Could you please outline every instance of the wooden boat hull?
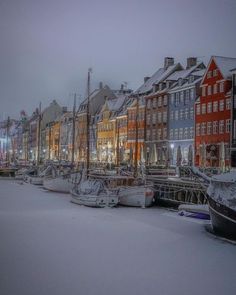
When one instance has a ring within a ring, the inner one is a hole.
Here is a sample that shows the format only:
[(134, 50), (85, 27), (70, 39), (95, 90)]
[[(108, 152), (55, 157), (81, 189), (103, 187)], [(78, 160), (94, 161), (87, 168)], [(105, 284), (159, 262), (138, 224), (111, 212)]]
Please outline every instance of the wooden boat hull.
[(119, 204), (121, 205), (135, 207), (150, 207), (153, 203), (154, 192), (151, 188), (143, 186), (133, 186), (129, 187), (125, 187), (120, 189), (119, 194)]
[(64, 178), (55, 178), (53, 179), (45, 179), (43, 182), (43, 187), (48, 190), (51, 191), (65, 193), (70, 193), (74, 185), (72, 182), (71, 183), (69, 178), (62, 179)]
[(71, 202), (76, 204), (81, 205), (92, 207), (101, 208), (108, 207), (112, 207), (116, 206), (119, 200), (118, 201), (118, 196), (113, 195), (111, 196), (102, 195), (98, 196), (94, 195), (89, 195), (83, 194), (79, 195), (72, 191), (71, 194), (72, 194), (71, 201)]
[(218, 202), (209, 196), (208, 195), (209, 208), (212, 225), (213, 228), (215, 232), (219, 234), (232, 239), (236, 239), (236, 211)]

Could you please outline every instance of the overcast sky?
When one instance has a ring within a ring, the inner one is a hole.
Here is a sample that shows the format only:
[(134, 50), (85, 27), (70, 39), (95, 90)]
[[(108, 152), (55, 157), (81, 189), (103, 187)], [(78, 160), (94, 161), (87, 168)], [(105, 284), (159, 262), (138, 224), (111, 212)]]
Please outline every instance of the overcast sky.
[(137, 0), (14, 0), (0, 0), (0, 119), (7, 115), (17, 116), (23, 108), (29, 115), (41, 100), (44, 108), (53, 99), (64, 105), (71, 106), (73, 99), (71, 93), (76, 92), (83, 97), (85, 93), (87, 71), (88, 67), (93, 67), (92, 82), (93, 89), (101, 80), (113, 88), (119, 88), (122, 82), (128, 82), (128, 87), (135, 90), (143, 81), (143, 77), (150, 75), (163, 65), (164, 56), (171, 56), (185, 65), (187, 56), (196, 56), (205, 61), (212, 55), (219, 55), (236, 57), (236, 0)]

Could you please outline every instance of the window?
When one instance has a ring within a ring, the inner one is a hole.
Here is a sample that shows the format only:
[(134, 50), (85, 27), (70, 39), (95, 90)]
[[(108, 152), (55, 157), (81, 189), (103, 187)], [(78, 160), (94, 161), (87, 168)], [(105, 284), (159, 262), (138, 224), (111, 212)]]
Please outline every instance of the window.
[(204, 104), (206, 103), (202, 104), (202, 114), (206, 114), (206, 104)]
[(146, 133), (147, 139), (148, 140), (150, 140), (150, 130), (148, 129)]
[(147, 108), (150, 109), (151, 107), (151, 100), (149, 99), (147, 103)]
[(184, 138), (187, 139), (188, 137), (188, 127), (184, 128)]
[(167, 137), (167, 128), (163, 128), (163, 139), (166, 139)]
[(147, 116), (147, 124), (150, 124), (151, 119), (151, 115), (149, 113)]
[(174, 118), (174, 111), (171, 111), (170, 115), (170, 119), (173, 120)]
[(201, 113), (200, 109), (201, 111), (201, 106), (202, 105), (198, 104), (196, 106), (196, 111), (197, 115), (200, 115)]
[(185, 119), (188, 119), (189, 117), (189, 109), (187, 107), (185, 110)]
[(195, 89), (193, 87), (190, 91), (190, 96), (191, 100), (194, 100), (195, 93)]
[(180, 102), (180, 99), (179, 94), (177, 91), (175, 98), (175, 106), (178, 106)]
[(190, 119), (193, 120), (194, 118), (194, 111), (193, 107), (191, 107), (190, 112)]
[(224, 120), (220, 120), (219, 123), (219, 132), (220, 134), (224, 133)]
[(201, 135), (205, 135), (206, 131), (206, 123), (204, 122), (202, 123), (201, 124)]
[(182, 90), (180, 93), (180, 102), (183, 103), (184, 101), (184, 92)]
[(175, 99), (175, 94), (173, 92), (171, 95), (171, 104), (174, 105)]
[(220, 111), (224, 111), (224, 100), (220, 100), (219, 109)]
[(211, 113), (212, 111), (212, 102), (209, 102), (207, 105), (207, 113)]
[(178, 139), (178, 129), (175, 129), (175, 139)]
[(218, 74), (218, 70), (216, 69), (214, 70), (213, 71), (213, 77), (216, 77)]
[(207, 134), (210, 135), (211, 135), (212, 131), (212, 122), (207, 122)]
[(158, 123), (161, 123), (162, 121), (162, 113), (160, 112), (158, 112)]
[(159, 97), (158, 100), (158, 107), (161, 107), (162, 105), (162, 97)]
[(156, 129), (153, 129), (152, 132), (152, 140), (156, 140)]
[(190, 127), (190, 138), (192, 139), (194, 137), (194, 133), (193, 132), (194, 128), (192, 127)]
[(179, 131), (179, 139), (181, 140), (183, 137), (183, 128), (180, 128)]
[(202, 96), (206, 96), (206, 86), (203, 86), (202, 89)]
[(207, 76), (208, 79), (212, 77), (212, 71), (208, 71)]
[(165, 110), (163, 113), (163, 122), (166, 123), (167, 121), (167, 112)]
[(163, 101), (163, 105), (166, 106), (168, 102), (168, 97), (169, 96), (165, 95)]
[(212, 88), (210, 84), (207, 88), (208, 95), (211, 95), (212, 93)]
[(175, 113), (175, 120), (178, 120), (178, 110), (176, 110)]
[(153, 108), (156, 108), (157, 103), (157, 99), (155, 97), (153, 100)]
[(221, 82), (220, 85), (220, 92), (224, 92), (224, 82)]
[(231, 108), (231, 101), (229, 97), (227, 100), (226, 98), (226, 110), (230, 110)]
[(156, 124), (156, 113), (153, 113), (152, 118), (152, 123), (155, 124)]
[(226, 133), (229, 133), (230, 131), (230, 119), (227, 119), (226, 122)]
[(186, 90), (185, 93), (185, 104), (188, 104), (189, 102), (190, 97), (189, 90)]
[(196, 126), (196, 136), (200, 136), (200, 123), (197, 123)]
[(217, 93), (218, 85), (216, 84), (214, 84), (213, 89), (213, 94), (216, 94)]
[(183, 116), (184, 112), (183, 109), (180, 109), (180, 120), (184, 119), (183, 118)]
[(213, 124), (213, 134), (217, 134), (218, 132), (218, 121), (214, 121)]
[(161, 138), (161, 129), (158, 129), (157, 134), (157, 139), (160, 140)]
[(173, 139), (173, 129), (170, 129), (170, 139)]
[(213, 112), (218, 112), (218, 101), (214, 101), (213, 104)]

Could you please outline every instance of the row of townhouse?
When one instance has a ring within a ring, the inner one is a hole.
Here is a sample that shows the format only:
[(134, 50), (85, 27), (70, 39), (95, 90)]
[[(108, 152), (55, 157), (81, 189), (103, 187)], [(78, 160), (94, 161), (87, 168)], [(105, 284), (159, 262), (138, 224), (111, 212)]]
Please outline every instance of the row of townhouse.
[[(119, 90), (111, 90), (108, 86), (104, 86), (100, 83), (99, 88), (94, 90), (89, 97), (89, 110), (90, 124), (89, 128), (90, 160), (98, 162), (119, 163), (134, 163), (137, 155), (137, 161), (144, 161), (148, 164), (153, 164), (167, 167), (171, 165), (194, 165), (208, 167), (219, 167), (223, 170), (230, 166), (236, 166), (236, 59), (232, 58), (213, 56), (207, 66), (193, 57), (187, 58), (186, 67), (174, 61), (173, 57), (165, 57), (163, 65), (151, 77), (145, 77), (142, 85), (134, 92), (122, 86)], [(14, 142), (12, 150), (20, 149), (21, 158), (29, 159), (72, 160), (72, 138), (73, 114), (53, 101), (40, 115), (37, 109), (31, 117), (21, 124)], [(82, 162), (86, 160), (87, 150), (87, 118), (88, 97), (81, 103), (76, 111), (74, 156), (76, 162)], [(39, 120), (41, 120), (41, 129), (39, 138)]]

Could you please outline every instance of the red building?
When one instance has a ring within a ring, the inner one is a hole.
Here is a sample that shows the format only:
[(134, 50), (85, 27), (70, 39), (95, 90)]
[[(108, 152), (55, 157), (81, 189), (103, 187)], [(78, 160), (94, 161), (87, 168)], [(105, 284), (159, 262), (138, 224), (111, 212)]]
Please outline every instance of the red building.
[(231, 99), (232, 75), (230, 71), (232, 69), (236, 66), (236, 58), (221, 57), (213, 56), (210, 60), (206, 71), (201, 83), (201, 94), (195, 106), (195, 165), (203, 167), (217, 167), (224, 171), (228, 167), (230, 166), (230, 137), (231, 115)]

